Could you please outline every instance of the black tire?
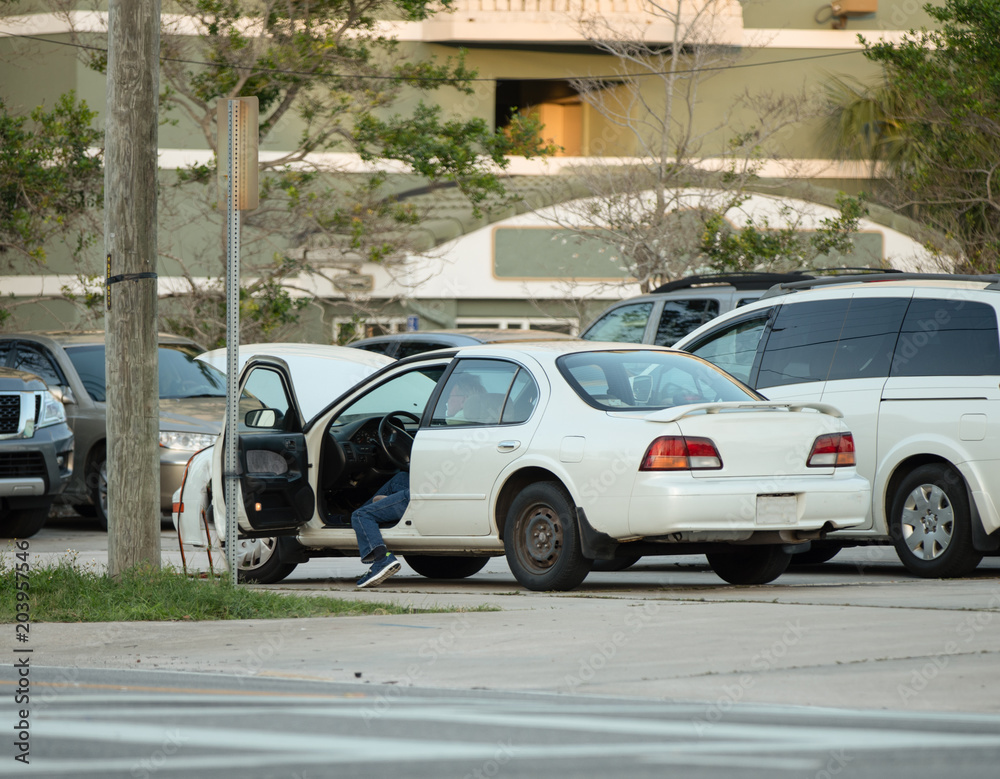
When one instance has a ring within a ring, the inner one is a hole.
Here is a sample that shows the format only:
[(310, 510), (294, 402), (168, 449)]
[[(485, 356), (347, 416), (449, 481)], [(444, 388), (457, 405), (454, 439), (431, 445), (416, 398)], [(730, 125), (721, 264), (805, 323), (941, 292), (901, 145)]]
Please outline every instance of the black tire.
[(915, 468), (900, 484), (895, 494), (890, 520), (890, 534), (901, 563), (912, 573), (923, 578), (953, 578), (967, 575), (975, 569), (984, 555), (973, 548), (970, 505), (966, 486), (961, 476), (951, 468), (936, 463)]
[(791, 560), (790, 566), (809, 565), (817, 565), (827, 562), (835, 557), (844, 547), (838, 543), (823, 541), (813, 541), (809, 550), (805, 552), (793, 554)]
[(629, 556), (618, 557), (608, 560), (594, 560), (590, 570), (598, 572), (613, 572), (625, 570), (633, 566), (641, 559), (641, 555), (633, 555)]
[(107, 486), (107, 473), (106, 450), (105, 445), (101, 445), (92, 452), (86, 476), (88, 489), (91, 497), (94, 513), (99, 525), (104, 531), (108, 531), (108, 516), (107, 505), (108, 501)]
[(744, 546), (737, 551), (707, 555), (708, 563), (716, 574), (726, 582), (737, 585), (756, 585), (768, 583), (778, 578), (788, 567), (792, 556), (777, 545)]
[(510, 569), (519, 583), (527, 589), (537, 591), (568, 591), (579, 585), (586, 577), (593, 562), (582, 555), (576, 513), (564, 491), (556, 483), (540, 482), (525, 487), (515, 498), (508, 512), (504, 529), (505, 552)]
[(278, 540), (275, 536), (263, 538), (238, 538), (237, 543), (237, 576), (240, 583), (272, 584), (283, 580), (297, 567), (297, 563), (283, 563), (278, 552)]
[(487, 563), (489, 558), (480, 556), (474, 557), (441, 556), (419, 555), (406, 555), (404, 558), (407, 564), (416, 572), (422, 576), (432, 579), (445, 579), (450, 580), (463, 579), (478, 573)]
[(44, 527), (49, 513), (49, 506), (38, 508), (26, 508), (10, 510), (0, 518), (0, 537), (21, 539), (31, 537)]

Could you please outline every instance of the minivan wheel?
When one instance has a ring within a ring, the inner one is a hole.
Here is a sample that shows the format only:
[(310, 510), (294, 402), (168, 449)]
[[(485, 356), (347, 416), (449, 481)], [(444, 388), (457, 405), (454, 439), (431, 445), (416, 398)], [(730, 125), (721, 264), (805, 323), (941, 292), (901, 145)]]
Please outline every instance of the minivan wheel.
[(108, 531), (108, 493), (106, 449), (102, 444), (91, 456), (86, 477), (87, 483), (93, 506), (93, 514), (102, 530)]
[(768, 583), (778, 578), (789, 566), (792, 556), (778, 545), (743, 546), (739, 550), (731, 552), (711, 553), (706, 555), (709, 565), (718, 576), (730, 584), (741, 585), (758, 585)]
[(964, 576), (972, 572), (984, 556), (974, 549), (972, 539), (971, 514), (967, 490), (963, 479), (956, 471), (943, 465), (932, 464), (918, 467), (901, 482), (894, 498), (890, 521), (890, 531), (895, 548), (902, 563), (912, 574), (927, 578), (951, 578)]

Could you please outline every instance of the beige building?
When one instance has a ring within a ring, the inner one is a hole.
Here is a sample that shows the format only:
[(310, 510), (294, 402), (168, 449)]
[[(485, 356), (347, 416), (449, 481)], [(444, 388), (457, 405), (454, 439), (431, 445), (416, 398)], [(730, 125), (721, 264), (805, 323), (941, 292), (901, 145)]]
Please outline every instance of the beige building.
[[(573, 211), (565, 203), (590, 196), (580, 167), (634, 161), (644, 155), (640, 132), (611, 118), (581, 95), (577, 78), (596, 79), (604, 99), (621, 103), (627, 95), (622, 63), (592, 43), (595, 35), (638, 39), (666, 51), (679, 35), (708, 34), (723, 56), (712, 77), (701, 82), (690, 129), (705, 136), (697, 162), (705, 170), (717, 169), (728, 128), (753, 119), (739, 99), (749, 91), (819, 97), (831, 75), (870, 79), (878, 70), (865, 59), (856, 35), (896, 40), (904, 31), (930, 23), (916, 0), (840, 0), (831, 5), (784, 0), (665, 0), (658, 5), (681, 12), (675, 20), (655, 11), (647, 0), (456, 0), (453, 12), (413, 23), (384, 23), (412, 57), (447, 56), (462, 48), (479, 77), (472, 95), (440, 95), (445, 111), (462, 118), (479, 117), (502, 127), (515, 111), (539, 116), (559, 153), (546, 160), (511, 160), (509, 188), (525, 197), (520, 205), (478, 219), (454, 190), (425, 191), (424, 183), (393, 167), (392, 183), (399, 196), (426, 209), (417, 252), (387, 268), (354, 261), (330, 249), (286, 237), (279, 250), (327, 266), (329, 279), (301, 278), (299, 293), (318, 297), (323, 306), (306, 315), (301, 338), (334, 341), (357, 314), (381, 329), (401, 329), (415, 315), (421, 328), (458, 326), (545, 327), (576, 332), (610, 301), (639, 292), (612, 247), (583, 246), (563, 229)], [(85, 67), (71, 44), (70, 28), (100, 33), (107, 21), (102, 13), (79, 10), (67, 18), (47, 11), (45, 2), (36, 2), (32, 13), (0, 19), (0, 89), (9, 107), (28, 109), (72, 89), (99, 111), (104, 102), (105, 77)], [(728, 217), (735, 225), (756, 214), (771, 214), (775, 226), (781, 202), (805, 211), (803, 230), (829, 214), (837, 191), (853, 193), (872, 187), (867, 166), (835, 161), (814, 119), (780, 135), (780, 153), (763, 163), (761, 193)], [(161, 209), (160, 292), (179, 288), (180, 258), (207, 282), (219, 273), (217, 228), (190, 217), (185, 231), (166, 226), (172, 209)], [(888, 264), (909, 268), (929, 268), (933, 261), (921, 250), (918, 230), (906, 221), (875, 209), (863, 224), (856, 264)], [(43, 271), (16, 268), (0, 280), (0, 292), (23, 300), (77, 285), (76, 267), (55, 249)], [(201, 133), (180, 118), (159, 130), (161, 177), (190, 162), (212, 159)], [(77, 317), (69, 304), (51, 302), (38, 308), (20, 308), (14, 327), (45, 327)], [(630, 122), (642, 123), (642, 110), (663, 111), (663, 78), (639, 73), (638, 103), (629, 107)], [(299, 129), (295, 122), (283, 122), (267, 137), (260, 154), (278, 156), (292, 148)], [(318, 159), (342, 171), (360, 170), (361, 162), (348, 153)], [(164, 1), (164, 16), (176, 35), (192, 34), (191, 19), (168, 17), (169, 3)], [(100, 273), (102, 250), (95, 247), (92, 272)]]

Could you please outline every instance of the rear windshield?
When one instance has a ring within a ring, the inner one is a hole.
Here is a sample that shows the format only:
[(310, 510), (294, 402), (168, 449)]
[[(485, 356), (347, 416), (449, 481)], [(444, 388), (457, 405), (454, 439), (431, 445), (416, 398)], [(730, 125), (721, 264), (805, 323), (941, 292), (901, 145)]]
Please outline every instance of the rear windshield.
[(557, 362), (561, 374), (581, 398), (591, 406), (605, 410), (651, 410), (695, 403), (718, 402), (736, 402), (762, 399), (759, 395), (724, 372), (704, 361), (685, 352), (643, 351), (609, 351), (578, 353), (559, 358)]

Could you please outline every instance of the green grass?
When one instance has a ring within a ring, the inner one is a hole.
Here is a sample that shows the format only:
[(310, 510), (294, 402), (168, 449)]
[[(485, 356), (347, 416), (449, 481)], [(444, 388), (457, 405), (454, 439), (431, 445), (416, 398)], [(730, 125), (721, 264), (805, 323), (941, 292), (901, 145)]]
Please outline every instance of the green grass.
[[(57, 564), (32, 567), (27, 577), (28, 587), (24, 589), (24, 578), (17, 578), (12, 566), (0, 554), (0, 623), (14, 623), (17, 603), (28, 602), (30, 622), (92, 622), (273, 619), (279, 618), (410, 614), (462, 611), (456, 608), (415, 608), (393, 604), (325, 597), (287, 595), (230, 585), (228, 579), (192, 578), (172, 568), (128, 570), (116, 579), (90, 567), (77, 565), (75, 559), (62, 560)], [(18, 600), (19, 592), (27, 592), (27, 600)]]

